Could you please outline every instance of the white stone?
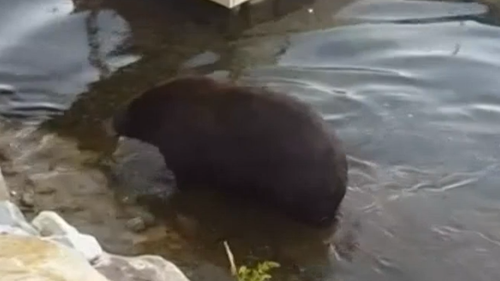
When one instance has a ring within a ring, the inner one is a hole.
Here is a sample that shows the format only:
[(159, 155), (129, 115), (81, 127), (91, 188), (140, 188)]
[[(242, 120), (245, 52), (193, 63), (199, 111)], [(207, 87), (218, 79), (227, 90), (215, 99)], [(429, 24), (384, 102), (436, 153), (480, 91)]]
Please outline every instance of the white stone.
[(24, 231), (32, 235), (39, 235), (38, 231), (29, 224), (22, 213), (16, 205), (9, 201), (0, 201), (0, 225), (20, 228)]
[(95, 237), (89, 235), (77, 233), (78, 234), (73, 234), (59, 235), (42, 238), (45, 240), (49, 240), (63, 244), (76, 250), (84, 256), (86, 260), (92, 263), (96, 260), (103, 254), (103, 250)]
[(61, 243), (74, 249), (82, 253), (87, 260), (91, 262), (97, 259), (103, 252), (103, 251), (99, 243), (95, 237), (88, 235), (79, 233), (77, 229), (68, 223), (56, 213), (51, 211), (42, 211), (39, 215), (32, 220), (32, 223), (45, 239)]
[(152, 256), (148, 255), (133, 257), (126, 257), (109, 254), (104, 254), (98, 262), (94, 266), (96, 269), (110, 280), (115, 281), (139, 281), (143, 280), (154, 281), (189, 281), (182, 271), (172, 263), (158, 256)]
[(68, 247), (49, 241), (45, 241), (33, 236), (0, 235), (0, 275), (2, 281), (17, 281), (21, 280), (38, 281), (109, 281), (89, 264), (78, 252)]
[(31, 224), (39, 231), (42, 236), (62, 235), (71, 234), (78, 234), (78, 230), (69, 224), (61, 217), (56, 213), (52, 211), (42, 211), (32, 220)]

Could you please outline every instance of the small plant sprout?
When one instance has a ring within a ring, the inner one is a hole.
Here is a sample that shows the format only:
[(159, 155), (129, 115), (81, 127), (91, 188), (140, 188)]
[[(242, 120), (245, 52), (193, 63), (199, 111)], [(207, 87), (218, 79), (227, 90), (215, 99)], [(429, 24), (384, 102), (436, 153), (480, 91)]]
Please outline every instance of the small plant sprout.
[(273, 277), (268, 273), (272, 268), (277, 268), (281, 265), (279, 263), (271, 261), (265, 261), (256, 265), (253, 269), (246, 266), (240, 266), (238, 269), (235, 263), (233, 254), (232, 253), (227, 242), (228, 241), (224, 241), (224, 245), (228, 258), (230, 265), (231, 274), (236, 277), (237, 281), (266, 281), (271, 279)]

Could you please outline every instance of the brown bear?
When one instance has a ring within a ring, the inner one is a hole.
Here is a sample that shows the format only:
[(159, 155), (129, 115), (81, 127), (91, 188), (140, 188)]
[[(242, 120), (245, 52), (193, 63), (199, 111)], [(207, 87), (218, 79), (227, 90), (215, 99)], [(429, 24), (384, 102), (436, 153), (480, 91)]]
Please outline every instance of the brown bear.
[(244, 86), (219, 81), (203, 76), (187, 76), (173, 79), (153, 87), (134, 99), (112, 117), (114, 134), (144, 141), (157, 147), (162, 155), (167, 166), (173, 173), (179, 190), (192, 186), (202, 186), (220, 188), (226, 194), (235, 194), (276, 209), (296, 220), (312, 226), (321, 227), (331, 226), (335, 219), (338, 208), (346, 193), (347, 175), (347, 161), (343, 146), (330, 127), (310, 106), (288, 95), (263, 88)]

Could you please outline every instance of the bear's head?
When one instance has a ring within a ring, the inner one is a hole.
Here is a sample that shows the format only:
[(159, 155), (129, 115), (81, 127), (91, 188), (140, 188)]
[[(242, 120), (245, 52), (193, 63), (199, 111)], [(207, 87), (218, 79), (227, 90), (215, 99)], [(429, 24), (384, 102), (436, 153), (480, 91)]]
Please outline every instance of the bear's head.
[(105, 128), (107, 133), (113, 136), (122, 136), (137, 139), (148, 143), (155, 144), (156, 135), (161, 125), (161, 115), (162, 111), (161, 102), (155, 101), (155, 98), (152, 93), (147, 93), (137, 97), (117, 110), (110, 119), (106, 121)]
[(180, 104), (189, 104), (190, 97), (204, 96), (211, 93), (216, 89), (223, 88), (216, 81), (210, 78), (201, 76), (184, 76), (162, 82), (147, 90), (133, 99), (117, 111), (105, 125), (108, 134), (133, 138), (156, 145), (158, 134), (162, 126), (168, 125), (171, 118), (177, 112), (182, 111)]

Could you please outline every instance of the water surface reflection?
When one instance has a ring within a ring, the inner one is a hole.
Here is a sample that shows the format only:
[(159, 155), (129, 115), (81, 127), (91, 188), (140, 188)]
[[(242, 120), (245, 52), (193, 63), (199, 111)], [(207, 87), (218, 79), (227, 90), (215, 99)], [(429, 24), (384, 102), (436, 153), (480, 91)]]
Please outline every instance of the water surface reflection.
[(358, 238), (359, 250), (354, 255), (354, 262), (344, 264), (343, 270), (338, 270), (330, 277), (348, 280), (438, 280), (451, 277), (456, 280), (494, 280), (498, 273), (493, 261), (500, 257), (497, 200), (499, 146), (500, 129), (496, 121), (500, 118), (497, 71), (500, 64), (498, 48), (499, 28), (468, 19), (412, 24), (399, 24), (389, 23), (352, 25), (291, 36), (288, 40), (289, 47), (275, 65), (254, 68), (247, 71), (245, 79), (252, 83), (262, 83), (291, 92), (316, 105), (342, 136), (352, 157), (368, 161), (369, 165), (353, 165), (351, 171), (351, 189), (344, 207), (362, 222)]
[[(485, 6), (477, 3), (424, 1), (361, 1), (332, 7), (332, 2), (318, 0), (275, 21), (266, 21), (247, 28), (238, 38), (228, 37), (217, 28), (189, 20), (189, 16), (177, 13), (153, 1), (134, 5), (124, 0), (137, 48), (144, 51), (143, 57), (124, 70), (96, 83), (86, 92), (86, 84), (99, 78), (99, 68), (88, 63), (89, 49), (86, 45), (85, 12), (69, 16), (70, 8), (60, 18), (42, 13), (49, 3), (35, 13), (37, 21), (19, 26), (24, 32), (2, 31), (12, 44), (0, 44), (0, 65), (4, 115), (25, 112), (15, 103), (16, 98), (35, 108), (41, 103), (51, 105), (64, 113), (45, 123), (43, 127), (77, 139), (80, 146), (100, 152), (109, 152), (96, 125), (109, 115), (118, 105), (141, 89), (194, 65), (206, 64), (195, 71), (288, 91), (317, 107), (345, 141), (350, 160), (350, 189), (343, 207), (343, 217), (335, 242), (336, 257), (316, 234), (278, 218), (264, 217), (256, 210), (214, 205), (217, 200), (210, 194), (180, 198), (176, 202), (195, 223), (184, 233), (173, 225), (168, 225), (170, 235), (145, 247), (149, 252), (161, 253), (179, 263), (196, 280), (213, 276), (215, 269), (226, 270), (226, 262), (220, 239), (230, 239), (239, 260), (273, 258), (284, 265), (276, 280), (441, 280), (447, 278), (458, 280), (497, 280), (500, 273), (495, 262), (500, 258), (499, 163), (500, 80), (496, 78), (500, 68), (500, 31)], [(123, 37), (105, 36), (100, 40), (100, 61), (112, 69), (134, 61), (133, 55), (121, 55), (113, 62), (111, 49), (123, 44)], [(155, 155), (121, 166), (123, 176), (128, 169), (138, 171), (141, 178), (128, 181), (136, 191), (156, 180), (147, 163)], [(110, 12), (101, 14), (102, 31), (127, 24)], [(13, 15), (24, 7), (40, 7), (32, 1), (24, 0), (22, 5), (4, 4)], [(55, 40), (37, 52), (30, 51), (30, 42), (46, 42)], [(133, 149), (128, 155), (142, 155), (142, 148)], [(71, 17), (71, 23), (54, 25)], [(36, 95), (29, 95), (29, 89), (36, 89)], [(174, 248), (180, 237), (182, 247)], [(57, 33), (62, 27), (72, 30)]]
[(87, 85), (98, 80), (103, 71), (108, 72), (136, 61), (137, 57), (131, 54), (122, 55), (116, 52), (125, 45), (130, 31), (128, 25), (121, 17), (111, 10), (101, 10), (98, 15), (88, 11), (81, 11), (74, 13), (74, 7), (71, 1), (63, 0), (51, 0), (42, 2), (27, 0), (3, 1), (0, 5), (0, 16), (3, 23), (0, 28), (1, 41), (0, 46), (0, 84), (2, 99), (0, 114), (12, 118), (20, 118), (24, 120), (37, 121), (56, 115), (69, 108), (79, 94), (88, 90)]

